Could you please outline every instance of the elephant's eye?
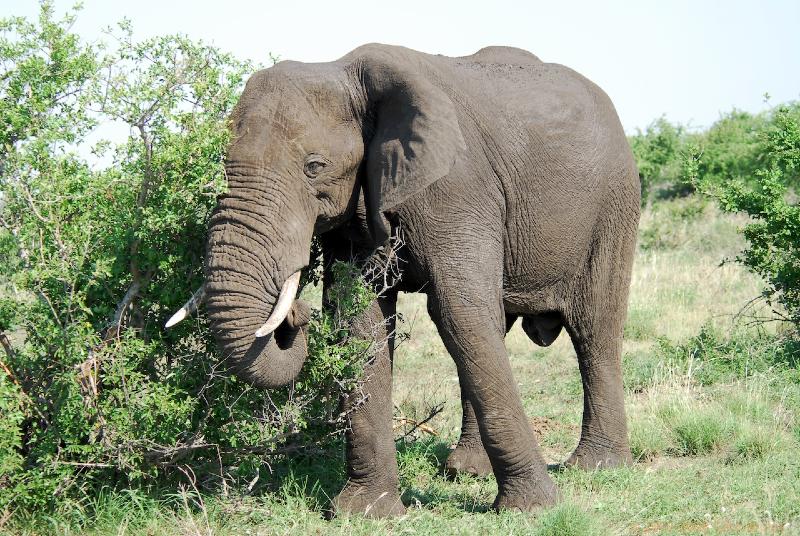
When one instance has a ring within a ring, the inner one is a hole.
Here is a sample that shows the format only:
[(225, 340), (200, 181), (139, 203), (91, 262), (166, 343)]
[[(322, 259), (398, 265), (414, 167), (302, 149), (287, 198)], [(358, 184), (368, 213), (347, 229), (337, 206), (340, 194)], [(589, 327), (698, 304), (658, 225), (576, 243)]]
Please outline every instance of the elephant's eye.
[(306, 176), (310, 178), (314, 178), (326, 167), (327, 163), (323, 160), (317, 157), (313, 157), (308, 159), (305, 163), (304, 168), (304, 172)]

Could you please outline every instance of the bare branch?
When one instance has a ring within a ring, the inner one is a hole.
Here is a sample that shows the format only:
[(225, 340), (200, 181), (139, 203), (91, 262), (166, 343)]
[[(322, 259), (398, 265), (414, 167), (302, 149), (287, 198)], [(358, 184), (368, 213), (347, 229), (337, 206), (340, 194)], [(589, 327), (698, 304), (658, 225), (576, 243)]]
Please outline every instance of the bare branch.
[(47, 295), (43, 290), (39, 289), (36, 292), (40, 299), (44, 301), (49, 307), (52, 313), (54, 319), (62, 330), (64, 328), (63, 324), (50, 299)]
[[(14, 350), (6, 334), (0, 331), (0, 343), (5, 351), (7, 355), (10, 360), (15, 361), (16, 357)], [(0, 359), (0, 365), (12, 380), (16, 381), (14, 376), (10, 369)]]
[(402, 270), (400, 264), (402, 260), (399, 253), (405, 244), (401, 227), (397, 226), (387, 243), (377, 248), (366, 261), (362, 270), (362, 274), (366, 284), (372, 287), (378, 297), (383, 296), (400, 282), (402, 275)]
[(22, 191), (28, 202), (30, 208), (35, 217), (43, 223), (50, 225), (52, 222), (48, 219), (42, 216), (38, 210), (35, 202), (30, 192), (24, 184), (20, 182), (19, 185), (20, 190)]
[(68, 461), (56, 460), (54, 463), (58, 465), (65, 465), (74, 466), (82, 468), (112, 468), (117, 467), (113, 464), (96, 462), (82, 462)]
[(394, 419), (399, 423), (393, 427), (396, 428), (406, 425), (412, 425), (411, 429), (407, 431), (401, 436), (395, 439), (395, 441), (400, 441), (412, 436), (418, 430), (434, 436), (438, 435), (434, 429), (426, 424), (430, 421), (444, 410), (445, 402), (441, 402), (429, 409), (428, 414), (422, 419), (417, 421), (404, 416)]

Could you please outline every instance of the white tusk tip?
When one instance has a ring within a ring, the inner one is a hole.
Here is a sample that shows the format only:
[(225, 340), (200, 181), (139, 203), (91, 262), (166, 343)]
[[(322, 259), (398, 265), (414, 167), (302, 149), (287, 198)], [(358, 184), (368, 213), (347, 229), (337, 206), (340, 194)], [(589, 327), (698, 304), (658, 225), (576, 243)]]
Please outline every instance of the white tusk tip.
[(165, 325), (165, 328), (170, 328), (185, 319), (186, 315), (186, 308), (182, 308), (174, 314), (167, 322)]
[(255, 337), (258, 338), (264, 337), (272, 333), (272, 330), (263, 328), (261, 328), (255, 332)]

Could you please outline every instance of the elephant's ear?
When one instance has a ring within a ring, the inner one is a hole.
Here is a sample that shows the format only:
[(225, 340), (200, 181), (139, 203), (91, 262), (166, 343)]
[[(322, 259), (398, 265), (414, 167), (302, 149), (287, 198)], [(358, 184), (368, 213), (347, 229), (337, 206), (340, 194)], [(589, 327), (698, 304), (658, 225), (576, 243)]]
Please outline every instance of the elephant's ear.
[(413, 61), (406, 49), (391, 47), (377, 47), (371, 49), (361, 64), (363, 80), (367, 94), (369, 110), (373, 123), (373, 132), (367, 148), (366, 164), (365, 202), (368, 213), (370, 231), (376, 243), (383, 243), (389, 236), (391, 228), (384, 214), (449, 173), (460, 151), (466, 148), (453, 103), (446, 93), (431, 82), (426, 75), (426, 66), (423, 60)]

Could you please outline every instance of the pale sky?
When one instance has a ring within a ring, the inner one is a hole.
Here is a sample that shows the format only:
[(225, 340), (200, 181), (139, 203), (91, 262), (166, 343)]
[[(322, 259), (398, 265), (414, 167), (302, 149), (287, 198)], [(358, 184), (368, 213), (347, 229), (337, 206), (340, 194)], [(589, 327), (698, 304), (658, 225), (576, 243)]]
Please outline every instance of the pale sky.
[[(546, 61), (565, 64), (593, 80), (609, 94), (629, 134), (663, 114), (671, 120), (697, 127), (709, 126), (723, 112), (736, 108), (754, 112), (764, 109), (763, 93), (771, 94), (771, 104), (800, 99), (800, 0), (739, 1), (657, 1), (653, 0), (514, 2), (505, 0), (461, 1), (416, 0), (403, 2), (367, 1), (143, 0), (124, 2), (86, 0), (74, 30), (87, 40), (99, 39), (101, 29), (126, 16), (132, 21), (136, 38), (176, 32), (209, 42), (238, 56), (269, 64), (268, 52), (298, 61), (326, 61), (336, 59), (362, 43), (375, 42), (394, 44), (432, 53), (468, 55), (487, 45), (509, 45), (527, 49)], [(39, 7), (35, 0), (5, 0), (0, 7), (0, 17), (11, 15), (34, 15)], [(61, 14), (74, 0), (54, 2)]]

